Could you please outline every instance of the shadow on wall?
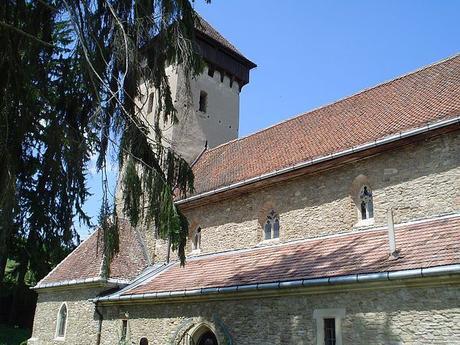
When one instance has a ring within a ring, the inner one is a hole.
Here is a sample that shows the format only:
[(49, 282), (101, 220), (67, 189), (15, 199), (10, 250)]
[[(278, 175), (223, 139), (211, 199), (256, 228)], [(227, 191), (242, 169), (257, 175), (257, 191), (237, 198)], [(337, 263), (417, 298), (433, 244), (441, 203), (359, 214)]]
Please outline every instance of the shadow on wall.
[[(234, 345), (238, 344), (251, 345), (269, 344), (274, 345), (285, 345), (316, 344), (316, 322), (311, 318), (310, 311), (296, 314), (276, 311), (277, 309), (264, 309), (257, 303), (247, 303), (248, 312), (246, 316), (236, 318), (231, 313), (225, 316), (229, 337), (223, 336), (222, 331), (218, 329), (219, 338), (223, 345)], [(175, 345), (185, 345), (184, 338), (175, 334), (185, 332), (196, 324), (195, 320), (213, 319), (212, 309), (216, 303), (211, 303), (205, 312), (196, 312), (192, 313), (184, 307), (183, 314), (178, 313), (179, 309), (161, 308), (153, 307), (157, 312), (151, 313), (152, 320), (148, 329), (141, 331), (136, 329), (137, 319), (148, 318), (149, 314), (143, 315), (138, 313), (139, 307), (128, 308), (134, 313), (130, 318), (132, 323), (129, 327), (125, 340), (119, 340), (115, 345), (140, 344), (141, 338), (146, 338), (150, 344)], [(397, 312), (389, 312), (383, 319), (373, 320), (368, 317), (356, 315), (342, 321), (342, 340), (344, 345), (362, 345), (366, 344), (381, 345), (403, 345), (402, 337), (395, 333), (392, 320), (393, 316)], [(105, 330), (113, 334), (117, 340), (121, 338), (120, 332), (117, 328), (117, 322), (104, 325), (115, 329)], [(182, 323), (167, 323), (170, 328), (158, 330), (158, 325), (165, 325), (168, 319), (183, 319)], [(189, 324), (188, 328), (183, 327), (184, 323)], [(271, 314), (262, 315), (263, 311)], [(260, 310), (253, 310), (259, 306)]]
[(342, 337), (343, 344), (367, 344), (371, 342), (376, 345), (403, 345), (404, 343), (400, 335), (394, 333), (395, 326), (394, 326), (392, 321), (397, 312), (388, 312), (380, 322), (361, 316), (355, 315), (349, 320), (345, 320), (342, 324), (342, 328), (344, 331)]

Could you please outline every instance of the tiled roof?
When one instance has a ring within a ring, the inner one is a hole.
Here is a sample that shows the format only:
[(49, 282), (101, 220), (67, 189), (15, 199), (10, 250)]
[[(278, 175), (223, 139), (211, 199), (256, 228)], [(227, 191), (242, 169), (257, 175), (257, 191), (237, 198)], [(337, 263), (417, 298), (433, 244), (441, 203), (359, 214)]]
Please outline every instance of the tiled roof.
[(404, 131), (419, 128), (428, 124), (460, 115), (460, 54), (446, 60), (411, 73), (331, 104), (296, 117), (246, 137), (238, 139), (206, 151), (194, 165), (196, 195), (202, 193), (226, 186), (310, 160), (374, 141)]
[(233, 52), (238, 55), (246, 59), (242, 53), (231, 43), (226, 39), (216, 30), (204, 19), (199, 15), (197, 14), (198, 21), (199, 21), (195, 28), (199, 30), (199, 31), (216, 41), (220, 44)]
[(387, 272), (419, 268), (426, 268), (460, 263), (460, 215), (408, 224), (403, 224), (396, 227), (396, 243), (401, 255), (399, 259), (389, 259), (387, 229), (377, 229), (296, 242), (268, 247), (236, 251), (199, 257), (188, 260), (185, 267), (175, 264), (131, 290), (124, 292), (125, 295), (172, 291), (177, 291), (251, 284), (338, 276), (365, 273)]
[[(103, 238), (101, 230), (96, 230), (89, 238), (84, 241), (44, 278), (37, 285), (37, 287), (49, 284), (73, 280), (77, 281), (94, 278), (100, 278), (103, 260)], [(140, 234), (125, 221), (120, 220), (120, 249), (117, 255), (113, 259), (110, 268), (110, 279), (130, 280), (138, 275), (147, 265), (147, 258)]]

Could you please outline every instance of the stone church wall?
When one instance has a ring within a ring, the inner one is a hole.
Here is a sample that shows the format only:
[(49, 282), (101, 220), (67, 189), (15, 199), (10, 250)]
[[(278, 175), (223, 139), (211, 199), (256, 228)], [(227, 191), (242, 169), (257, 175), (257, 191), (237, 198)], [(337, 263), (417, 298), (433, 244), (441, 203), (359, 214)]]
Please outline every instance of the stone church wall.
[(359, 179), (367, 181), (373, 191), (374, 203), (374, 226), (385, 225), (387, 220), (387, 210), (392, 206), (396, 223), (451, 213), (460, 210), (460, 130), (388, 152), (315, 174), (310, 174), (235, 198), (217, 202), (186, 211), (191, 225), (191, 233), (199, 226), (201, 227), (201, 253), (207, 253), (256, 246), (263, 240), (263, 224), (268, 211), (272, 208), (280, 214), (280, 242), (364, 229), (358, 223), (358, 209), (354, 199), (359, 192)]
[[(63, 345), (67, 344), (72, 345), (84, 345), (89, 344), (94, 345), (96, 341), (96, 337), (98, 326), (97, 316), (95, 312), (94, 304), (87, 299), (93, 298), (104, 289), (98, 288), (64, 288), (61, 290), (56, 290), (47, 292), (43, 291), (39, 292), (34, 321), (32, 338), (28, 341), (28, 345), (35, 345), (56, 344)], [(67, 320), (65, 340), (55, 340), (58, 315), (61, 305), (65, 302), (67, 305)]]
[(313, 316), (316, 309), (344, 309), (345, 315), (341, 322), (342, 345), (393, 345), (438, 344), (451, 345), (460, 344), (460, 290), (458, 285), (448, 285), (443, 287), (422, 288), (406, 287), (389, 289), (353, 291), (312, 295), (297, 295), (244, 299), (240, 297), (230, 300), (164, 304), (137, 304), (109, 306), (104, 307), (104, 319), (101, 344), (117, 344), (119, 333), (121, 329), (121, 316), (127, 316), (128, 324), (127, 340), (129, 344), (139, 344), (141, 337), (146, 337), (151, 345), (171, 345), (171, 340), (180, 338), (186, 329), (192, 329), (194, 324), (204, 323), (214, 330), (219, 340), (219, 344), (230, 344), (228, 334), (233, 345), (261, 345), (316, 344), (316, 322)]

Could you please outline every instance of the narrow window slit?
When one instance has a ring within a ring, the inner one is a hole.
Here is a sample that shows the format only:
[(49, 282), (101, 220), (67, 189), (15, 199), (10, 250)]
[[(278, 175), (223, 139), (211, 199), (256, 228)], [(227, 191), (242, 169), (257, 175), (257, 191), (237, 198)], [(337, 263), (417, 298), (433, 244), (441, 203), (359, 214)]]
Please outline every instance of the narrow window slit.
[(207, 93), (205, 91), (201, 91), (200, 93), (199, 104), (199, 111), (204, 112), (204, 114), (207, 110)]

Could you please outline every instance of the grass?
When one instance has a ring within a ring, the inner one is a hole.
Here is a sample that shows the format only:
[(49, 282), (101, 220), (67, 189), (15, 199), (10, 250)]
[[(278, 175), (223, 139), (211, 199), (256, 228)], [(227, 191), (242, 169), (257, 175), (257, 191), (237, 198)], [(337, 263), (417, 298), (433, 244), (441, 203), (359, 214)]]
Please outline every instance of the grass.
[(26, 344), (27, 339), (30, 337), (31, 333), (30, 329), (25, 329), (17, 328), (8, 325), (0, 324), (0, 345), (19, 345), (23, 343)]

